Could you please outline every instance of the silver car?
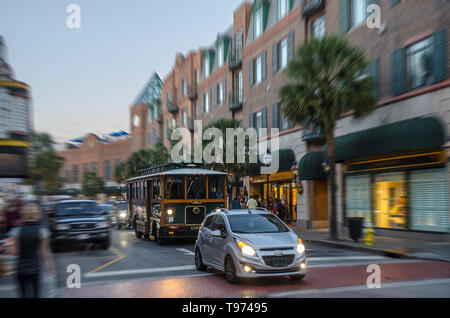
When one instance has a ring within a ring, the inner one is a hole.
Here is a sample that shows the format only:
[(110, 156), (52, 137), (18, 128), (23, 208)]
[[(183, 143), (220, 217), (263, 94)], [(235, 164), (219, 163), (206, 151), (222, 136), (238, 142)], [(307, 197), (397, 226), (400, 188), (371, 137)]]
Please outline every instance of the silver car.
[(304, 245), (295, 233), (276, 216), (264, 209), (258, 208), (253, 210), (235, 210), (219, 209), (209, 214), (205, 219), (200, 229), (195, 248), (195, 265), (198, 271), (205, 271), (208, 267), (225, 272), (226, 280), (230, 283), (236, 283), (241, 278), (272, 277), (277, 276), (289, 276), (293, 279), (301, 279), (305, 277), (307, 264)]

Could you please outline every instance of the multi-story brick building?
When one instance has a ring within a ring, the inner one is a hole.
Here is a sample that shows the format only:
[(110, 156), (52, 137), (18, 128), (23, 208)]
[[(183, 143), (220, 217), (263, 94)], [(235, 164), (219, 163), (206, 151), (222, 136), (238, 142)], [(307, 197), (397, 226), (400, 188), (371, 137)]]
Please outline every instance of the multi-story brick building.
[[(289, 209), (289, 219), (302, 228), (328, 227), (328, 186), (326, 171), (325, 141), (319, 127), (304, 127), (291, 125), (284, 117), (278, 90), (289, 82), (283, 70), (294, 56), (296, 49), (313, 37), (320, 38), (327, 34), (340, 34), (365, 51), (369, 64), (368, 75), (374, 79), (378, 101), (376, 109), (368, 116), (356, 120), (350, 113), (339, 120), (336, 130), (338, 148), (338, 222), (342, 230), (347, 217), (360, 216), (373, 223), (381, 232), (393, 235), (417, 232), (449, 233), (448, 197), (450, 173), (448, 167), (449, 145), (448, 130), (450, 122), (450, 88), (448, 55), (450, 3), (445, 0), (422, 1), (418, 0), (256, 0), (252, 3), (243, 3), (234, 13), (234, 24), (219, 35), (213, 45), (190, 53), (187, 58), (178, 53), (174, 68), (165, 79), (162, 92), (163, 118), (148, 127), (158, 127), (167, 141), (167, 131), (175, 127), (190, 125), (189, 118), (203, 119), (203, 125), (217, 118), (237, 118), (244, 127), (269, 128), (267, 134), (259, 136), (260, 140), (279, 137), (280, 149), (270, 149), (273, 155), (279, 150), (282, 169), (276, 175), (251, 175), (245, 183), (251, 195), (257, 195), (266, 202), (276, 197), (281, 198)], [(366, 23), (370, 4), (378, 4), (381, 16), (380, 28), (369, 28)], [(279, 134), (272, 134), (270, 128), (279, 128)]]
[(120, 186), (114, 181), (114, 171), (116, 166), (122, 162), (126, 161), (130, 155), (130, 138), (125, 136), (120, 138), (122, 140), (109, 141), (92, 134), (88, 134), (81, 142), (77, 147), (70, 147), (69, 149), (59, 152), (58, 155), (64, 158), (64, 165), (61, 172), (64, 182), (64, 189), (72, 189), (81, 190), (84, 175), (89, 172), (92, 172), (103, 179), (107, 188), (112, 188)]

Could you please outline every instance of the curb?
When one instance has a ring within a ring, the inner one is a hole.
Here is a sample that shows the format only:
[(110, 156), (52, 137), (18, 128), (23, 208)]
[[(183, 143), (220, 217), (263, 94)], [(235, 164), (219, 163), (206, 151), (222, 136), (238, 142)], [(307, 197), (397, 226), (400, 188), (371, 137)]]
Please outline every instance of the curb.
[(450, 262), (450, 260), (448, 259), (437, 257), (425, 257), (415, 256), (393, 251), (374, 248), (373, 247), (361, 246), (350, 245), (342, 242), (338, 242), (326, 240), (310, 239), (304, 238), (306, 239), (301, 239), (307, 244), (311, 243), (340, 248), (353, 250), (357, 251), (366, 252), (392, 258), (411, 259), (430, 261), (435, 261)]

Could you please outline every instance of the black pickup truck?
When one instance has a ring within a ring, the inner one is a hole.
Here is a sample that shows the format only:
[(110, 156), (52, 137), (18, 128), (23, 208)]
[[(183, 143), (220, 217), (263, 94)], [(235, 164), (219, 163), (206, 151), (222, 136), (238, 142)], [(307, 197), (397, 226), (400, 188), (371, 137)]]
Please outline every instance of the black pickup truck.
[(103, 249), (109, 249), (111, 241), (110, 227), (111, 227), (107, 212), (102, 210), (98, 204), (94, 201), (71, 200), (58, 202), (47, 208), (46, 213), (48, 219), (48, 223), (51, 233), (51, 243), (53, 251), (59, 251), (62, 242), (66, 242), (74, 245), (78, 243), (99, 243)]

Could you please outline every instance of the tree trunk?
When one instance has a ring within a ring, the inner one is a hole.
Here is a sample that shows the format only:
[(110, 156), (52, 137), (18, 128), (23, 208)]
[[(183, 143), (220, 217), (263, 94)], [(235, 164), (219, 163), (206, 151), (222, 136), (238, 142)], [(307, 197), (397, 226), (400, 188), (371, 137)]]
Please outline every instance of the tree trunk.
[(327, 150), (329, 169), (330, 201), (329, 227), (331, 240), (338, 240), (337, 221), (337, 217), (336, 194), (336, 163), (335, 165), (336, 157), (336, 148), (334, 134), (334, 127), (331, 127), (327, 132), (327, 142), (328, 148)]

